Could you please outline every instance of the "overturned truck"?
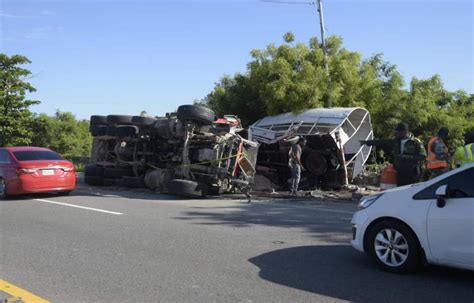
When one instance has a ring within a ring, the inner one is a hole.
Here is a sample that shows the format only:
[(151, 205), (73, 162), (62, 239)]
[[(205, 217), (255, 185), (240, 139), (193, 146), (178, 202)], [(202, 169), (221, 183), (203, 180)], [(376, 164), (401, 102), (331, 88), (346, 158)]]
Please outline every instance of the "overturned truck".
[(192, 105), (181, 105), (175, 113), (170, 113), (163, 117), (117, 115), (99, 116), (90, 116), (90, 131), (94, 138), (90, 163), (85, 168), (85, 183), (92, 185), (114, 185), (130, 187), (146, 187), (159, 191), (195, 198), (237, 191), (249, 195), (254, 175), (259, 144), (245, 139), (238, 134), (242, 129), (237, 118), (229, 116), (216, 120), (214, 112), (208, 108)]
[(363, 171), (363, 167), (371, 152), (371, 147), (365, 145), (361, 146), (360, 141), (372, 139), (373, 135), (370, 114), (365, 108), (318, 108), (307, 110), (298, 114), (292, 113), (286, 113), (275, 116), (266, 117), (255, 122), (249, 129), (249, 138), (261, 143), (257, 163), (257, 173), (265, 177), (278, 186), (285, 188), (290, 177), (288, 166), (288, 152), (291, 144), (282, 139), (297, 135), (307, 139), (307, 143), (303, 150), (302, 157), (302, 163), (307, 170), (303, 172), (300, 187), (308, 189), (317, 187), (337, 189), (346, 184)]

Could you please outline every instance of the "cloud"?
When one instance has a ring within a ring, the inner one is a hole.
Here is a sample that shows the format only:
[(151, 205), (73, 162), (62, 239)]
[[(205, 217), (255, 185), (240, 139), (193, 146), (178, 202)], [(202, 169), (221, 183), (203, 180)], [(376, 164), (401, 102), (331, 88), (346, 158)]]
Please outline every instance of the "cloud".
[(31, 29), (31, 30), (24, 35), (24, 38), (30, 40), (39, 40), (47, 38), (50, 33), (51, 33), (52, 29), (53, 28), (49, 26), (45, 26), (43, 27), (39, 27)]
[(39, 13), (43, 16), (50, 16), (55, 15), (55, 12), (50, 10), (45, 9), (43, 10)]
[(46, 16), (54, 16), (55, 14), (55, 12), (51, 10), (45, 9), (44, 9), (40, 11), (38, 15), (29, 15), (31, 16), (14, 14), (1, 10), (0, 11), (0, 18), (9, 18), (13, 19), (20, 18), (34, 18)]
[(23, 38), (29, 40), (42, 40), (50, 38), (53, 38), (63, 40), (68, 40), (69, 38), (66, 33), (65, 29), (61, 26), (41, 26), (43, 27), (39, 27), (33, 28), (29, 31), (23, 35)]
[(26, 16), (21, 15), (11, 14), (2, 10), (0, 10), (0, 18), (26, 18)]

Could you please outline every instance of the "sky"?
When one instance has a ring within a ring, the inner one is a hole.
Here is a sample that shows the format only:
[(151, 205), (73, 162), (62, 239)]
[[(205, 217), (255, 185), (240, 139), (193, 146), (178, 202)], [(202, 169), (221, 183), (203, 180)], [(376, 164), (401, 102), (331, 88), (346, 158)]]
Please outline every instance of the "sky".
[[(282, 4), (268, 3), (257, 0), (203, 0), (199, 1), (119, 0), (52, 0), (48, 1), (0, 0), (0, 52), (10, 55), (19, 54), (27, 56), (33, 63), (27, 66), (35, 76), (30, 80), (38, 91), (28, 97), (41, 100), (41, 104), (32, 107), (32, 111), (52, 114), (57, 110), (73, 112), (81, 120), (93, 114), (138, 114), (143, 110), (156, 116), (175, 110), (181, 104), (189, 104), (206, 96), (222, 76), (245, 71), (251, 49), (263, 49), (268, 43), (281, 43), (284, 32), (293, 31), (297, 41), (307, 42), (311, 37), (320, 35), (318, 15), (314, 6), (303, 4)], [(427, 78), (439, 73), (448, 90), (462, 89), (474, 94), (473, 0), (323, 0), (327, 35), (341, 35), (346, 49), (359, 52), (366, 58), (378, 53), (384, 53), (384, 59), (396, 65), (408, 84), (412, 77)], [(284, 0), (302, 2), (306, 0)]]

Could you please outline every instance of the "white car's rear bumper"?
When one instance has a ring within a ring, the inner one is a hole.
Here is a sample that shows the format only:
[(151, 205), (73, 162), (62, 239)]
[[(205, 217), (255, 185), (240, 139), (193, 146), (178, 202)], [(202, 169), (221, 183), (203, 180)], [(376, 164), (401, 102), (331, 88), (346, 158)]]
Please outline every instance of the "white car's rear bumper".
[(366, 212), (363, 209), (362, 211), (358, 211), (354, 214), (351, 222), (352, 224), (352, 236), (351, 245), (356, 249), (362, 252), (364, 252), (364, 235), (367, 227), (370, 222), (370, 218), (368, 217)]

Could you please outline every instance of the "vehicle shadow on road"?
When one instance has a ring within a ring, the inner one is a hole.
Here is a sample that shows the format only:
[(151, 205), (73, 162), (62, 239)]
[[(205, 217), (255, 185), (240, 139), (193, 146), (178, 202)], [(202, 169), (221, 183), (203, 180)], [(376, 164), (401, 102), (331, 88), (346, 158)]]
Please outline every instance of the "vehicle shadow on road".
[(468, 302), (472, 302), (474, 298), (474, 273), (465, 271), (438, 267), (428, 267), (413, 275), (401, 275), (388, 273), (378, 270), (365, 255), (354, 250), (348, 245), (330, 245), (326, 246), (307, 246), (287, 248), (273, 251), (249, 259), (249, 261), (260, 269), (259, 275), (262, 279), (289, 287), (325, 296), (356, 302)]
[(229, 206), (197, 207), (190, 211), (187, 211), (175, 219), (186, 220), (199, 225), (209, 225), (226, 226), (242, 228), (250, 227), (256, 225), (272, 226), (290, 228), (295, 228), (309, 233), (314, 237), (334, 243), (347, 243), (350, 239), (351, 228), (350, 223), (351, 216), (350, 212), (330, 212), (319, 209), (321, 208), (304, 207), (304, 208), (289, 204), (277, 203), (241, 203), (241, 204)]

